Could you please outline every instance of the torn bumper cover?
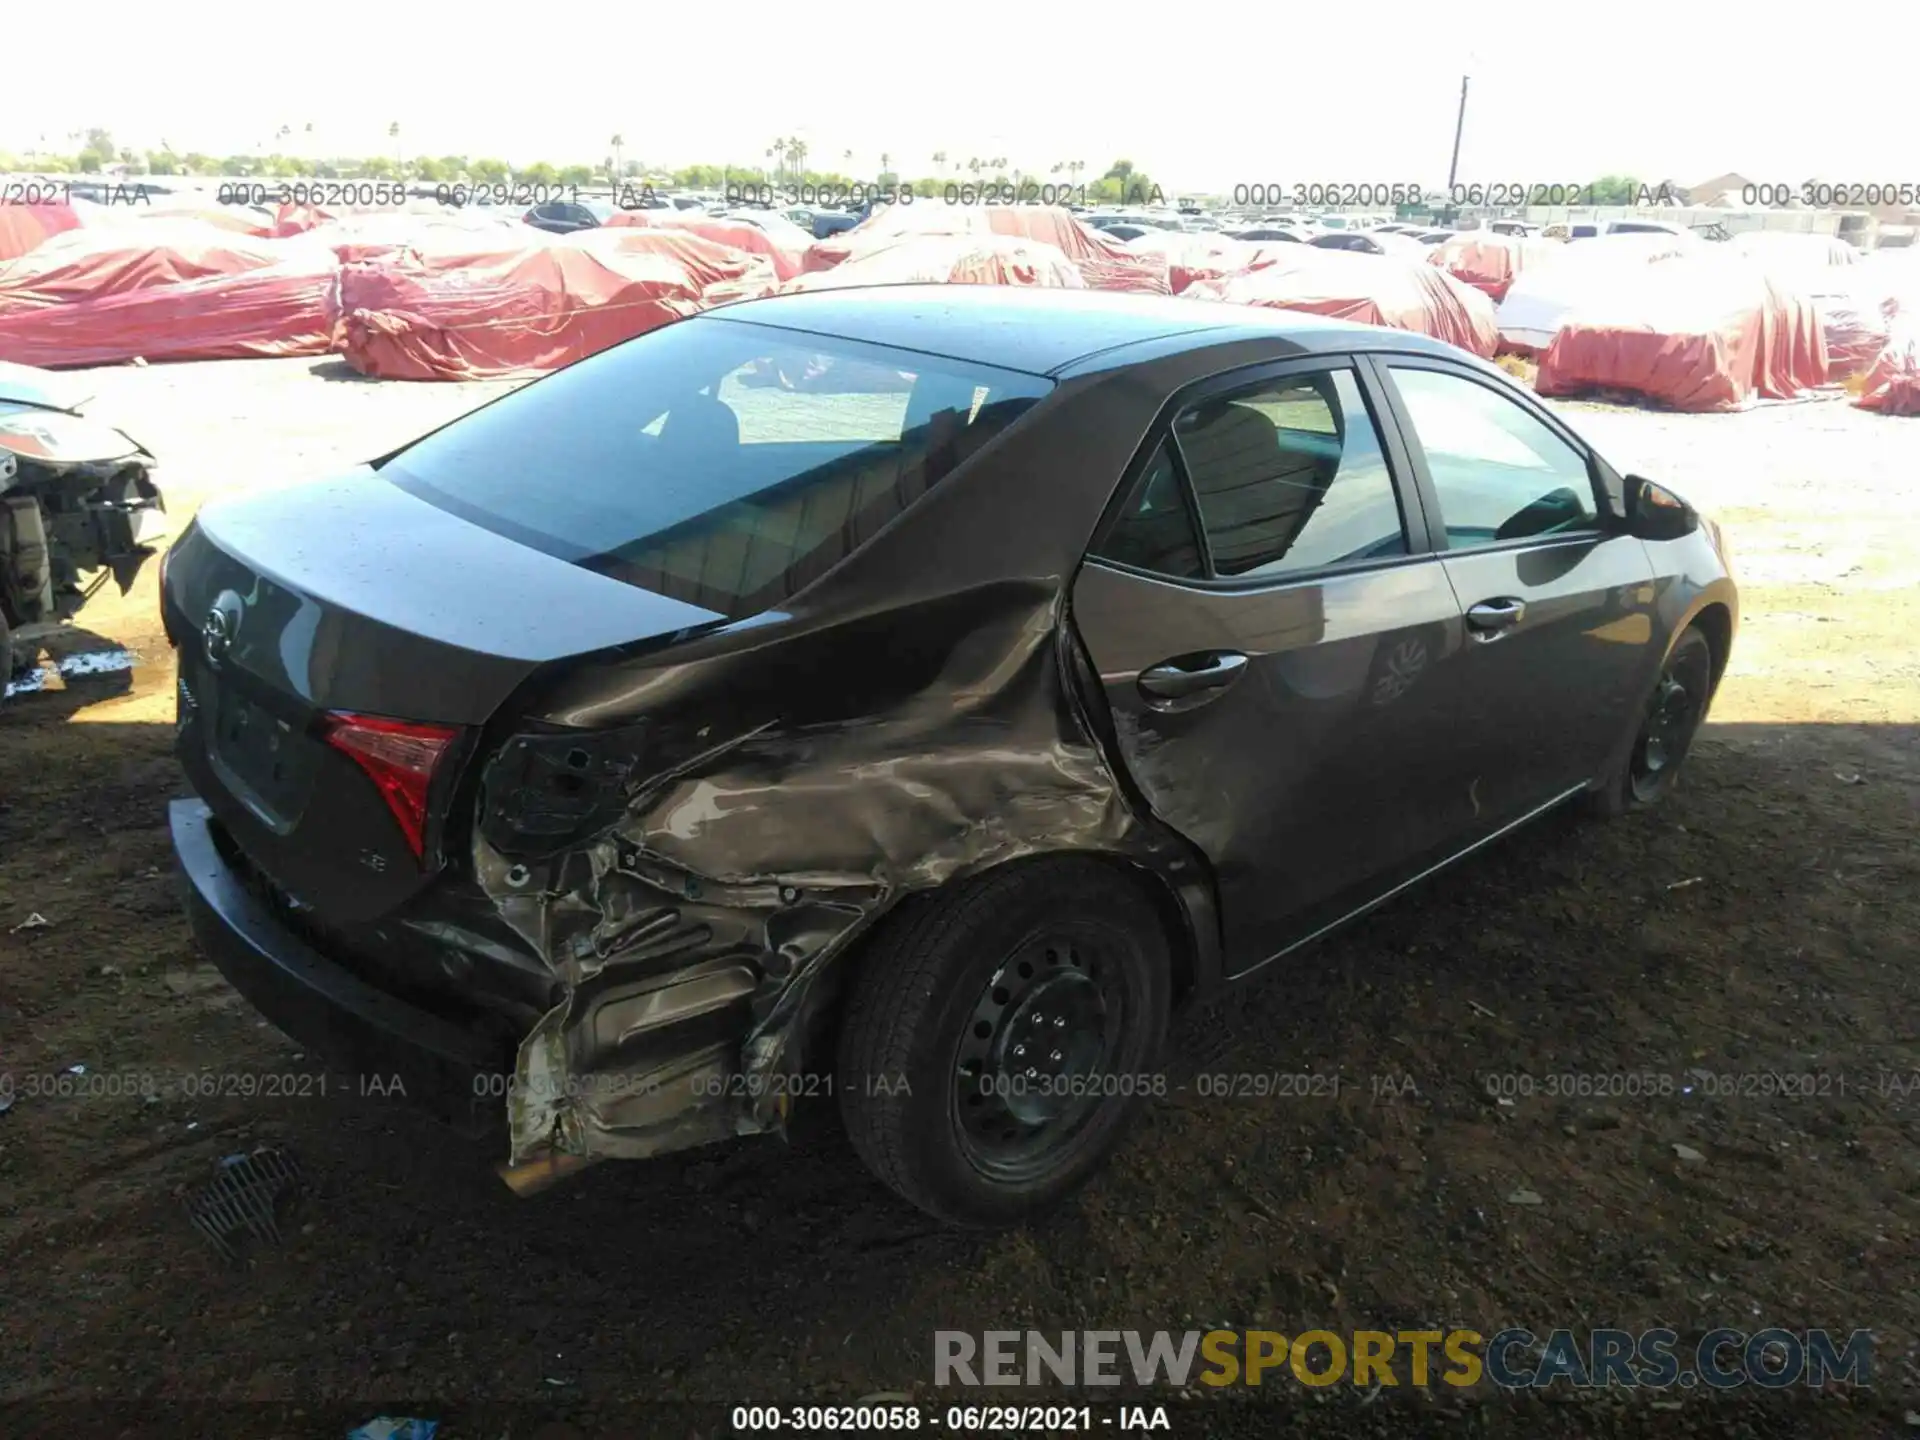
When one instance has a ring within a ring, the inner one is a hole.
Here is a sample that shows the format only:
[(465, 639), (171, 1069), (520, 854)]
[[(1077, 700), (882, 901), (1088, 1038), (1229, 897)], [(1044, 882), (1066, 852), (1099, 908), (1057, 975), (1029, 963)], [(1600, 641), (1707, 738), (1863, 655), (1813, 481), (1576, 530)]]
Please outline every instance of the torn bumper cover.
[[(737, 1135), (782, 1131), (797, 1096), (831, 1093), (830, 1057), (806, 1054), (836, 993), (834, 961), (901, 898), (1025, 855), (1081, 849), (1146, 862), (1159, 844), (1119, 791), (1069, 675), (1071, 639), (1053, 589), (975, 598), (933, 674), (902, 679), (897, 702), (825, 724), (743, 723), (732, 740), (705, 749), (663, 773), (617, 787), (618, 815), (583, 841), (534, 860), (500, 852), (485, 821), (526, 803), (524, 789), (503, 800), (499, 769), (489, 775), (475, 852), (476, 875), (504, 919), (551, 967), (565, 994), (521, 1044), (508, 1115), (514, 1166), (556, 1155), (642, 1157)], [(550, 747), (557, 766), (593, 770), (599, 759), (576, 734), (515, 742)], [(671, 718), (622, 742), (652, 754)], [(524, 779), (529, 756), (503, 762)]]

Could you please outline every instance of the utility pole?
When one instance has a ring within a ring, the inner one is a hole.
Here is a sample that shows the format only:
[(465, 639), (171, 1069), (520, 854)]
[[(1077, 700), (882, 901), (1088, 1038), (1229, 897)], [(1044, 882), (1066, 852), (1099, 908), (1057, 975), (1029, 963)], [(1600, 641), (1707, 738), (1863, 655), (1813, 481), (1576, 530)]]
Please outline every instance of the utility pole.
[(1455, 135), (1449, 173), (1448, 201), (1451, 206), (1453, 187), (1457, 178), (1457, 169), (1468, 93), (1469, 77), (1463, 75)]

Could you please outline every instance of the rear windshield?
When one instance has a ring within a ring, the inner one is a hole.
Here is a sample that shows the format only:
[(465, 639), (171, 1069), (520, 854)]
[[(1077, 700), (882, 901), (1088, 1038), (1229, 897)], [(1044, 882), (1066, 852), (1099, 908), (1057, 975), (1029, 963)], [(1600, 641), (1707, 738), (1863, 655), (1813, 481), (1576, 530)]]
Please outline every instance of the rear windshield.
[(702, 319), (676, 323), (555, 373), (424, 437), (381, 464), (381, 473), (403, 489), (485, 528), (599, 573), (739, 619), (778, 604), (842, 560), (1047, 393), (1052, 382), (1026, 374), (736, 321)]

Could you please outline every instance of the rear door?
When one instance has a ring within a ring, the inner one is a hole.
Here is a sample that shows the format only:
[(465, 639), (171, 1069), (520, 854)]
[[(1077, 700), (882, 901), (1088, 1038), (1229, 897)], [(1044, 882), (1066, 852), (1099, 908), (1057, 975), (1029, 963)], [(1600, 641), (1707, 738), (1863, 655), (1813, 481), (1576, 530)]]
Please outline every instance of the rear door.
[(1462, 618), (1443, 568), (1431, 553), (1416, 491), (1396, 484), (1393, 432), (1379, 426), (1371, 378), (1346, 359), (1321, 359), (1237, 372), (1182, 402), (1161, 424), (1124, 484), (1072, 591), (1073, 618), (1099, 673), (1125, 766), (1153, 811), (1209, 857), (1219, 886), (1227, 964), (1236, 974), (1264, 962), (1391, 887), (1390, 876), (1447, 841), (1456, 826), (1454, 768), (1445, 755), (1457, 706), (1447, 674), (1462, 646)]
[(1376, 357), (1404, 440), (1436, 550), (1466, 618), (1468, 643), (1461, 659), (1475, 813), (1496, 826), (1553, 800), (1597, 774), (1645, 691), (1654, 625), (1653, 568), (1643, 546), (1617, 524), (1592, 453), (1548, 412), (1499, 380), (1470, 367), (1427, 357)]

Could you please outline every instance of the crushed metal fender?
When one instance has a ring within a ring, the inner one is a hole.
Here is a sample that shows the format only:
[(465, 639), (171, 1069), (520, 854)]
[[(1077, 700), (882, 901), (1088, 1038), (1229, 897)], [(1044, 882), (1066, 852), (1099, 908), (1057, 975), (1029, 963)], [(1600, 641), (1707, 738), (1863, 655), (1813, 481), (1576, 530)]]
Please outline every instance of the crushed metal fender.
[[(896, 899), (1026, 855), (1077, 849), (1145, 859), (1157, 842), (1120, 791), (1074, 695), (1052, 595), (1011, 597), (950, 656), (940, 678), (887, 710), (831, 726), (755, 727), (638, 786), (620, 818), (583, 847), (529, 864), (476, 840), (476, 873), (508, 923), (549, 963), (568, 993), (521, 1044), (509, 1115), (514, 1165), (546, 1150), (638, 1157), (737, 1135), (783, 1129), (792, 1098), (807, 1091), (800, 1050), (821, 975)], [(676, 1041), (664, 1050), (647, 1037), (670, 1028)], [(578, 752), (575, 736), (553, 742)]]
[(554, 1154), (638, 1158), (739, 1135), (783, 1131), (796, 1096), (828, 1093), (831, 1057), (814, 1055), (849, 967), (835, 963), (899, 902), (1005, 863), (1048, 854), (1096, 854), (1148, 876), (1199, 977), (1218, 974), (1219, 935), (1210, 868), (1189, 841), (1155, 818), (1125, 770), (1102, 688), (1069, 617), (1071, 587), (1090, 539), (1141, 444), (1160, 397), (1244, 359), (1272, 358), (1268, 341), (1202, 352), (1174, 351), (1150, 364), (1062, 380), (1046, 426), (1013, 424), (787, 605), (559, 675), (517, 712), (538, 717), (502, 747), (481, 776), (473, 871), (498, 914), (559, 980), (560, 997), (520, 1044), (508, 1116), (514, 1167)]

